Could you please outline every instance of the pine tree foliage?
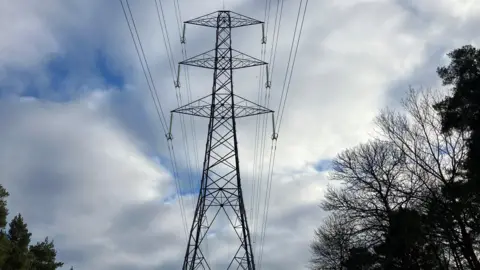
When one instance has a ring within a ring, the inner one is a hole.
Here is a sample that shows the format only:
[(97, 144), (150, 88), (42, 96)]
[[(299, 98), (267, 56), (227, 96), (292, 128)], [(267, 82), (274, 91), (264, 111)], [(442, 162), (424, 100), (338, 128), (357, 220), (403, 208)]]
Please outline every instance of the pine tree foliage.
[(1, 184), (0, 187), (0, 265), (1, 267), (4, 263), (7, 257), (7, 252), (9, 248), (9, 245), (5, 230), (5, 228), (7, 224), (7, 217), (8, 213), (7, 202), (6, 200), (9, 195), (9, 194), (6, 190)]
[(42, 242), (38, 242), (34, 245), (30, 245), (32, 234), (28, 231), (28, 226), (21, 214), (16, 215), (8, 224), (8, 229), (6, 228), (8, 211), (6, 198), (10, 195), (0, 183), (0, 225), (4, 225), (0, 229), (0, 270), (55, 270), (63, 266), (63, 262), (57, 262), (56, 259), (57, 252), (52, 241), (46, 238)]
[(8, 216), (7, 202), (6, 200), (9, 195), (9, 194), (4, 187), (0, 185), (0, 231), (2, 231), (4, 230), (6, 225), (7, 225), (7, 214)]
[(56, 251), (54, 247), (53, 241), (49, 241), (47, 236), (45, 240), (34, 245), (30, 246), (29, 251), (32, 256), (33, 260), (31, 264), (32, 270), (54, 270), (65, 265), (61, 262), (56, 262)]
[(28, 230), (27, 225), (24, 221), (22, 216), (19, 214), (13, 218), (9, 225), (9, 229), (7, 235), (9, 242), (9, 249), (7, 253), (7, 258), (5, 262), (3, 267), (7, 270), (24, 270), (29, 269), (30, 257), (28, 251), (29, 244), (30, 242), (31, 234)]

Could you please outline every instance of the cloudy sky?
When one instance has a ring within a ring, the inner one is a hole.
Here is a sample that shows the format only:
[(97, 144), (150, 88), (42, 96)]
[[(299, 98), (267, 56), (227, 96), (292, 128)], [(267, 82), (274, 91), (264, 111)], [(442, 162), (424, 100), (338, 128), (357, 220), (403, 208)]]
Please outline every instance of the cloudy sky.
[[(79, 269), (180, 269), (187, 239), (178, 201), (184, 202), (187, 227), (191, 224), (194, 193), (177, 192), (166, 140), (158, 119), (119, 1), (0, 0), (0, 165), (0, 182), (10, 191), (9, 206), (12, 215), (23, 213), (35, 241), (47, 236), (54, 238), (60, 260)], [(278, 140), (265, 238), (262, 246), (260, 238), (270, 145), (271, 123), (267, 122), (266, 133), (258, 135), (266, 148), (264, 156), (255, 155), (257, 117), (239, 121), (240, 161), (247, 210), (257, 259), (263, 246), (261, 269), (272, 270), (304, 269), (310, 256), (308, 248), (314, 231), (325, 215), (318, 207), (328, 182), (328, 163), (338, 152), (368, 139), (372, 131), (372, 118), (384, 106), (396, 106), (408, 86), (438, 87), (435, 68), (447, 61), (445, 54), (454, 48), (467, 44), (478, 44), (478, 26), (480, 22), (480, 0), (310, 0)], [(179, 106), (154, 0), (129, 1), (161, 104), (166, 113)], [(174, 121), (173, 135), (180, 187), (198, 183), (205, 142), (207, 121), (184, 117), (185, 131), (178, 116)], [(285, 0), (284, 4), (271, 90), (271, 108), (278, 109), (299, 2)], [(178, 0), (182, 21), (224, 8), (264, 20), (265, 0)], [(183, 102), (206, 95), (211, 87), (211, 71), (189, 69), (190, 92), (183, 81), (181, 90)], [(187, 28), (186, 52), (190, 57), (214, 47), (214, 30), (191, 26)], [(235, 47), (257, 58), (261, 57), (261, 27), (250, 27), (234, 32)], [(235, 72), (235, 93), (257, 100), (259, 88), (260, 69)], [(175, 62), (182, 59), (174, 0), (161, 0)], [(222, 263), (222, 253), (231, 246), (227, 240), (220, 249), (214, 244), (209, 251), (214, 265)], [(266, 51), (270, 54), (277, 0), (272, 0)], [(261, 198), (252, 198), (253, 187), (260, 188)], [(212, 234), (208, 241), (226, 241), (220, 235)], [(257, 177), (264, 160), (263, 177)], [(256, 214), (254, 205), (259, 205), (260, 215)]]

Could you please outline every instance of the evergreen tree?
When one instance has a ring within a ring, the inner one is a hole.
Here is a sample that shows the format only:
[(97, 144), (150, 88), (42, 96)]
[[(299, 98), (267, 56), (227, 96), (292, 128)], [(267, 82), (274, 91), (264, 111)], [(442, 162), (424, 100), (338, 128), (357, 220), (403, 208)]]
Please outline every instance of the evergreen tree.
[(480, 269), (480, 261), (478, 255), (478, 246), (480, 242), (480, 226), (478, 220), (480, 220), (480, 107), (480, 50), (468, 45), (454, 50), (447, 55), (452, 59), (448, 66), (440, 67), (436, 70), (444, 85), (451, 86), (452, 95), (446, 97), (434, 106), (442, 118), (442, 131), (448, 134), (455, 131), (466, 131), (468, 135), (466, 143), (468, 149), (467, 156), (462, 163), (466, 181), (458, 184), (445, 186), (443, 192), (452, 207), (451, 211), (458, 223), (461, 234), (459, 245), (471, 269)]
[(9, 195), (9, 194), (4, 187), (0, 184), (0, 231), (2, 231), (3, 232), (7, 224), (7, 214), (8, 216), (7, 202), (6, 200)]
[(452, 96), (448, 96), (442, 101), (435, 105), (435, 109), (439, 112), (442, 118), (442, 130), (447, 133), (456, 130), (466, 130), (470, 132), (468, 143), (469, 151), (465, 164), (465, 169), (467, 170), (472, 182), (476, 182), (474, 186), (480, 186), (480, 166), (477, 165), (480, 160), (480, 51), (469, 44), (449, 53), (451, 62), (448, 66), (438, 67), (437, 72), (444, 85), (451, 86)]
[(8, 251), (9, 247), (9, 243), (5, 232), (5, 227), (7, 224), (7, 217), (8, 213), (7, 204), (6, 198), (10, 195), (0, 183), (0, 270), (3, 265), (7, 256)]
[[(49, 241), (48, 237), (43, 241), (30, 246), (31, 235), (21, 213), (14, 217), (9, 224), (8, 232), (6, 230), (8, 210), (6, 198), (10, 195), (0, 183), (0, 270), (55, 270), (63, 266), (63, 262), (56, 262), (56, 252), (53, 241)], [(72, 266), (69, 270), (73, 270)]]
[(4, 264), (3, 269), (6, 270), (25, 270), (29, 269), (29, 263), (30, 265), (28, 248), (30, 242), (31, 234), (28, 230), (27, 225), (24, 221), (22, 216), (19, 214), (12, 219), (11, 223), (10, 221), (7, 237), (10, 243), (10, 247), (8, 251), (8, 256)]
[(2, 268), (8, 256), (9, 246), (9, 242), (7, 237), (5, 233), (1, 232), (0, 233), (0, 269), (4, 269)]
[(37, 244), (30, 246), (30, 252), (32, 259), (31, 270), (54, 270), (58, 268), (63, 266), (63, 262), (56, 262), (56, 252), (53, 241), (49, 241), (47, 236), (43, 242), (37, 242)]

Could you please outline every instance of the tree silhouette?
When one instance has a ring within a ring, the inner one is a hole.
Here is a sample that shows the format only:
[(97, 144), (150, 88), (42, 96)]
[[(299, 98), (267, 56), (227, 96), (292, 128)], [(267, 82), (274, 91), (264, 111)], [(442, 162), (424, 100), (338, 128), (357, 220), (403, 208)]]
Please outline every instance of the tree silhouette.
[(48, 236), (43, 242), (38, 242), (34, 245), (29, 246), (32, 234), (30, 233), (22, 215), (18, 214), (9, 222), (8, 231), (4, 230), (7, 223), (7, 216), (8, 212), (6, 200), (9, 194), (0, 183), (0, 227), (0, 254), (0, 270), (55, 270), (63, 266), (63, 262), (56, 262), (56, 252), (53, 241), (49, 241)]
[(335, 214), (329, 217), (328, 217), (323, 226), (322, 226), (315, 231), (315, 241), (312, 242), (311, 246), (314, 256), (311, 261), (311, 265), (313, 269), (317, 269), (334, 270), (341, 269), (342, 264), (348, 259), (350, 250), (353, 246), (353, 241), (355, 230), (351, 223), (346, 219), (341, 216)]
[[(477, 269), (471, 251), (477, 247), (473, 233), (478, 225), (474, 221), (475, 211), (474, 204), (465, 198), (463, 188), (468, 180), (463, 165), (468, 153), (467, 138), (468, 133), (464, 130), (455, 130), (448, 133), (442, 132), (442, 118), (432, 107), (444, 98), (439, 93), (429, 90), (419, 91), (410, 88), (406, 97), (402, 102), (403, 107), (401, 111), (388, 109), (383, 110), (376, 119), (378, 135), (368, 142), (342, 152), (335, 158), (331, 179), (343, 182), (339, 189), (329, 188), (322, 204), (323, 209), (346, 220), (342, 225), (349, 224), (349, 244), (346, 258), (334, 260), (334, 268), (324, 260), (318, 260), (311, 264), (313, 269)], [(319, 251), (344, 249), (335, 239), (344, 239), (345, 228), (328, 231), (326, 228), (334, 228), (328, 221), (318, 230), (329, 233), (329, 237), (317, 236), (311, 249), (315, 259), (322, 255)]]
[(56, 262), (56, 251), (54, 247), (53, 241), (49, 241), (47, 236), (44, 241), (38, 243), (30, 247), (29, 249), (33, 259), (31, 265), (32, 269), (39, 270), (54, 270), (65, 265), (61, 262)]
[(468, 149), (468, 156), (465, 161), (465, 168), (468, 172), (470, 181), (477, 189), (479, 185), (480, 169), (478, 162), (480, 159), (480, 51), (469, 44), (449, 53), (448, 55), (452, 62), (447, 66), (440, 67), (436, 70), (442, 81), (443, 85), (452, 86), (451, 90), (454, 95), (446, 97), (435, 105), (435, 109), (439, 112), (442, 118), (442, 131), (448, 133), (454, 130), (465, 130), (470, 133), (467, 141)]
[(13, 218), (9, 225), (9, 228), (7, 236), (10, 244), (9, 246), (8, 257), (5, 262), (3, 266), (5, 270), (20, 270), (29, 269), (30, 260), (29, 259), (28, 249), (30, 241), (31, 234), (28, 230), (27, 225), (24, 221), (22, 216), (19, 214)]
[(7, 214), (8, 216), (7, 202), (6, 200), (9, 195), (7, 191), (0, 184), (0, 265), (1, 267), (4, 263), (7, 257), (7, 252), (9, 248), (9, 245), (5, 230), (5, 226), (7, 225)]
[(442, 131), (447, 134), (457, 131), (467, 131), (466, 144), (468, 148), (467, 156), (462, 164), (467, 181), (463, 183), (445, 187), (445, 193), (451, 201), (456, 201), (453, 205), (453, 211), (459, 223), (461, 234), (459, 244), (470, 267), (476, 269), (480, 269), (480, 262), (478, 257), (480, 241), (480, 227), (479, 223), (480, 217), (480, 105), (480, 51), (469, 44), (449, 53), (448, 57), (452, 60), (448, 66), (438, 67), (437, 72), (445, 86), (451, 86), (452, 95), (446, 97), (434, 106), (442, 118)]
[(379, 261), (384, 269), (410, 269), (414, 270), (425, 269), (442, 269), (443, 263), (439, 258), (438, 249), (434, 242), (429, 242), (428, 220), (426, 221), (424, 216), (414, 209), (404, 209), (402, 208), (392, 213), (390, 217), (390, 224), (387, 232), (384, 236), (384, 242), (374, 248), (379, 257)]
[(344, 261), (342, 265), (344, 269), (349, 270), (364, 270), (371, 269), (375, 268), (376, 262), (378, 259), (376, 255), (371, 252), (368, 248), (364, 247), (354, 247), (349, 250), (349, 254), (348, 258)]
[(375, 140), (343, 152), (334, 160), (332, 179), (342, 181), (345, 185), (340, 189), (328, 189), (323, 206), (324, 210), (338, 212), (348, 216), (355, 227), (363, 232), (362, 238), (372, 246), (380, 244), (382, 235), (386, 233), (390, 222), (389, 217), (397, 208), (409, 206), (412, 195), (402, 191), (406, 169), (402, 153), (393, 148), (393, 144), (383, 141)]

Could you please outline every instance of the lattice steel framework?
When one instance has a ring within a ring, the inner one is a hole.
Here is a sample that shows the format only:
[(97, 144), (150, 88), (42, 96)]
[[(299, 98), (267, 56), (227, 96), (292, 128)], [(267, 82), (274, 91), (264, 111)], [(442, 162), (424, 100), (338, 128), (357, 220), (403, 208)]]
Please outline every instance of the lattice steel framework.
[[(268, 113), (273, 115), (273, 111), (234, 94), (232, 77), (234, 69), (263, 65), (267, 63), (232, 49), (231, 32), (232, 28), (261, 24), (263, 30), (263, 22), (229, 11), (222, 10), (188, 21), (184, 23), (216, 28), (216, 44), (215, 49), (188, 59), (179, 63), (179, 70), (181, 65), (187, 65), (205, 68), (213, 69), (213, 85), (211, 94), (176, 109), (171, 112), (209, 118), (207, 140), (200, 189), (183, 264), (183, 270), (212, 269), (202, 245), (213, 223), (219, 220), (220, 215), (224, 216), (233, 229), (237, 240), (238, 246), (232, 258), (227, 258), (225, 265), (227, 269), (255, 269), (254, 259), (243, 197), (239, 167), (238, 144), (236, 130), (236, 119), (244, 117)], [(180, 86), (177, 78), (176, 86)], [(182, 42), (186, 41), (182, 36)]]

